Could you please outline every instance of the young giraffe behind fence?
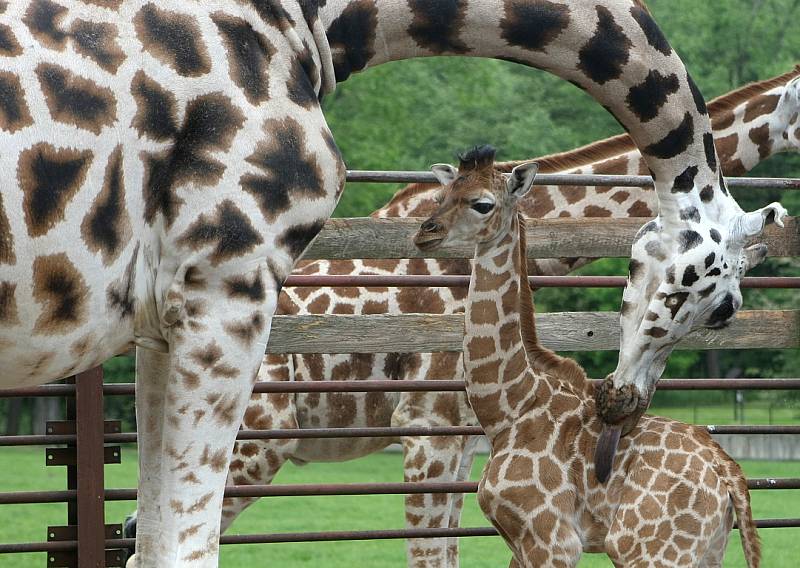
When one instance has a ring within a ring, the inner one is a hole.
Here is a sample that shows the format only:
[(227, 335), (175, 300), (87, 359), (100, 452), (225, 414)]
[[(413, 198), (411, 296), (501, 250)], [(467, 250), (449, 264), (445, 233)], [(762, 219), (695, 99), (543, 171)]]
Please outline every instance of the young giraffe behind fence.
[(516, 206), (532, 185), (537, 169), (535, 161), (515, 167), (507, 181), (493, 167), (494, 149), (482, 146), (463, 156), (458, 170), (434, 166), (445, 188), (442, 203), (416, 234), (415, 243), (424, 252), (449, 244), (476, 246), (465, 313), (464, 364), (468, 398), (490, 443), (491, 453), (480, 482), (477, 497), (481, 508), (514, 553), (513, 567), (575, 567), (582, 552), (606, 552), (617, 567), (720, 567), (734, 519), (738, 519), (748, 567), (759, 567), (760, 545), (751, 512), (746, 481), (740, 469), (703, 428), (645, 414), (621, 445), (607, 486), (598, 482), (592, 458), (602, 428), (594, 403), (592, 385), (579, 365), (540, 346), (536, 335), (533, 304), (527, 278), (524, 222)]
[[(269, 394), (253, 395), (243, 426), (249, 429), (392, 426), (450, 426), (479, 424), (462, 393), (393, 393)], [(800, 66), (792, 71), (736, 90), (708, 103), (724, 173), (739, 176), (776, 152), (797, 151), (800, 144)], [(460, 355), (451, 353), (421, 354), (276, 355), (266, 356), (257, 380), (272, 381), (398, 379), (458, 380), (464, 376)], [(456, 288), (287, 288), (280, 294), (278, 314), (463, 313), (464, 290)], [(384, 438), (349, 438), (332, 440), (270, 440), (236, 443), (228, 484), (269, 484), (287, 460), (297, 463), (352, 460), (382, 449), (395, 440)], [(616, 217), (650, 216), (657, 207), (653, 189), (629, 188), (538, 186), (518, 203), (523, 216), (535, 218), (611, 216)], [(464, 481), (470, 473), (476, 437), (403, 437), (405, 481)], [(558, 173), (647, 174), (643, 159), (626, 134), (568, 152), (537, 159), (541, 171)], [(469, 274), (469, 264), (463, 260), (357, 260), (305, 262), (296, 271), (302, 274)], [(459, 525), (462, 495), (407, 495), (406, 500), (406, 523), (409, 528), (438, 528)], [(379, 218), (428, 216), (437, 208), (436, 197), (441, 188), (432, 184), (413, 184), (399, 191), (391, 201), (372, 215)], [(408, 566), (458, 566), (458, 539), (431, 539), (409, 539)], [(593, 259), (563, 258), (529, 260), (529, 270), (538, 275), (564, 275)], [(231, 498), (224, 501), (222, 525), (223, 533), (255, 498)], [(495, 163), (498, 171), (508, 172), (520, 162)], [(133, 534), (133, 524), (128, 524), (129, 535)]]

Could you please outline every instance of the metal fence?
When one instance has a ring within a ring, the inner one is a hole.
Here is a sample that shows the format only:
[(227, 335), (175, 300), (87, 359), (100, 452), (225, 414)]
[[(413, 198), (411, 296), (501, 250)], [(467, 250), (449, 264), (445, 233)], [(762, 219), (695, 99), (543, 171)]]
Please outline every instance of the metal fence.
[[(0, 397), (65, 397), (67, 420), (47, 423), (45, 435), (0, 436), (0, 446), (45, 446), (47, 466), (66, 466), (65, 490), (0, 493), (0, 504), (67, 503), (66, 524), (46, 527), (46, 542), (0, 543), (0, 554), (44, 552), (50, 567), (83, 567), (122, 566), (124, 548), (134, 545), (131, 539), (123, 539), (121, 525), (104, 523), (104, 502), (136, 499), (136, 489), (105, 489), (103, 464), (120, 462), (120, 444), (136, 442), (136, 432), (121, 432), (120, 423), (103, 416), (103, 399), (107, 396), (133, 396), (134, 384), (104, 384), (99, 367), (68, 379), (66, 383), (0, 391)], [(315, 353), (460, 351), (464, 320), (458, 316), (413, 315), (389, 316), (276, 316), (268, 350), (272, 352), (308, 352)], [(634, 233), (645, 220), (561, 219), (530, 222), (530, 257), (579, 256), (583, 257), (626, 256)], [(403, 258), (420, 256), (406, 242), (417, 220), (337, 219), (330, 221), (305, 258)], [(686, 338), (681, 347), (706, 349), (800, 347), (800, 310), (744, 311), (728, 331)], [(226, 497), (410, 494), (415, 493), (475, 493), (476, 482), (421, 482), (251, 486), (227, 487)], [(549, 347), (564, 350), (617, 349), (616, 314), (539, 314), (539, 331)], [(497, 535), (491, 527), (312, 532), (222, 536), (222, 544), (265, 543)], [(362, 381), (257, 383), (255, 393), (464, 391), (464, 381)], [(318, 438), (479, 435), (480, 427), (392, 427), (239, 431), (238, 440)], [(468, 276), (296, 276), (289, 277), (286, 286), (439, 286), (452, 287), (468, 285)], [(658, 386), (663, 390), (691, 389), (787, 390), (800, 389), (800, 378), (774, 379), (708, 379), (663, 379)], [(638, 176), (586, 176), (540, 175), (537, 182), (558, 185), (651, 185), (650, 178)], [(624, 277), (530, 277), (534, 287), (623, 287)], [(781, 233), (769, 229), (766, 236), (772, 255), (800, 257), (800, 232), (793, 218)], [(348, 181), (435, 182), (431, 174), (420, 172), (348, 172)], [(800, 434), (800, 426), (708, 426), (715, 434)], [(800, 189), (800, 179), (730, 178), (729, 187)], [(800, 288), (799, 277), (744, 278), (743, 288)], [(750, 490), (800, 489), (800, 478), (749, 479)], [(800, 527), (800, 518), (758, 520), (759, 527)], [(396, 334), (390, 330), (422, 323), (413, 334)], [(313, 337), (304, 336), (298, 330), (313, 320), (316, 325)], [(442, 251), (441, 256), (469, 256), (463, 251)], [(358, 336), (348, 333), (357, 317)], [(375, 344), (363, 341), (364, 335), (377, 337)], [(375, 240), (374, 233), (390, 234)], [(570, 336), (579, 336), (580, 345)]]

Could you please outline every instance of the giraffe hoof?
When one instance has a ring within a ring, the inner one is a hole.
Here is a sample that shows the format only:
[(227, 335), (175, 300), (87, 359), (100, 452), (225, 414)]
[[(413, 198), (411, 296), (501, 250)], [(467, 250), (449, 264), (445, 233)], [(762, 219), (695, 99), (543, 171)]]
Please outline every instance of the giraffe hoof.
[(600, 483), (605, 483), (609, 478), (613, 464), (621, 434), (622, 429), (621, 425), (613, 425), (604, 424), (596, 446), (594, 458), (595, 468), (595, 475)]

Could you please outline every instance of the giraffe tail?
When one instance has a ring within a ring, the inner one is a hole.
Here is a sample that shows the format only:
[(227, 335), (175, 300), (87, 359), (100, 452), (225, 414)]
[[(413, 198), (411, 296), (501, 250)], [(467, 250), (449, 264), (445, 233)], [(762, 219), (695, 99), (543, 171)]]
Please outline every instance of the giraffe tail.
[(740, 533), (743, 550), (748, 568), (759, 568), (761, 561), (761, 544), (756, 525), (752, 513), (749, 493), (746, 479), (739, 464), (726, 455), (724, 465), (725, 479), (733, 505)]

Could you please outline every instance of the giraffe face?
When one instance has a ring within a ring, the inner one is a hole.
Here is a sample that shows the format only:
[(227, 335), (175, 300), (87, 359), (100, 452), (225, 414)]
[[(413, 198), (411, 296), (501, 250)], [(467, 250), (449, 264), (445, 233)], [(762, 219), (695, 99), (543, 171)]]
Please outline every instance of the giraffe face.
[(689, 223), (680, 230), (665, 225), (659, 217), (642, 227), (633, 246), (628, 279), (620, 312), (621, 330), (621, 344), (618, 366), (598, 390), (598, 411), (606, 424), (624, 432), (631, 430), (649, 405), (657, 382), (663, 371), (668, 357), (678, 342), (692, 331), (700, 329), (716, 330), (729, 326), (743, 302), (739, 284), (746, 271), (762, 262), (768, 252), (765, 244), (747, 245), (748, 241), (762, 233), (766, 224), (773, 222), (782, 226), (781, 218), (788, 213), (780, 204), (774, 203), (755, 212), (735, 214), (727, 225), (716, 223)]
[(787, 125), (785, 130), (782, 135), (783, 141), (790, 151), (800, 152), (800, 76), (788, 83), (780, 103), (784, 108), (782, 115), (786, 117), (787, 121)]
[(506, 177), (493, 169), (494, 148), (484, 146), (475, 149), (460, 157), (461, 161), (458, 169), (448, 164), (436, 164), (432, 168), (443, 188), (437, 196), (439, 205), (433, 215), (423, 223), (414, 238), (416, 246), (424, 251), (433, 250), (443, 245), (472, 245), (491, 242), (507, 231), (518, 201), (529, 191), (539, 166), (532, 162), (521, 164)]

